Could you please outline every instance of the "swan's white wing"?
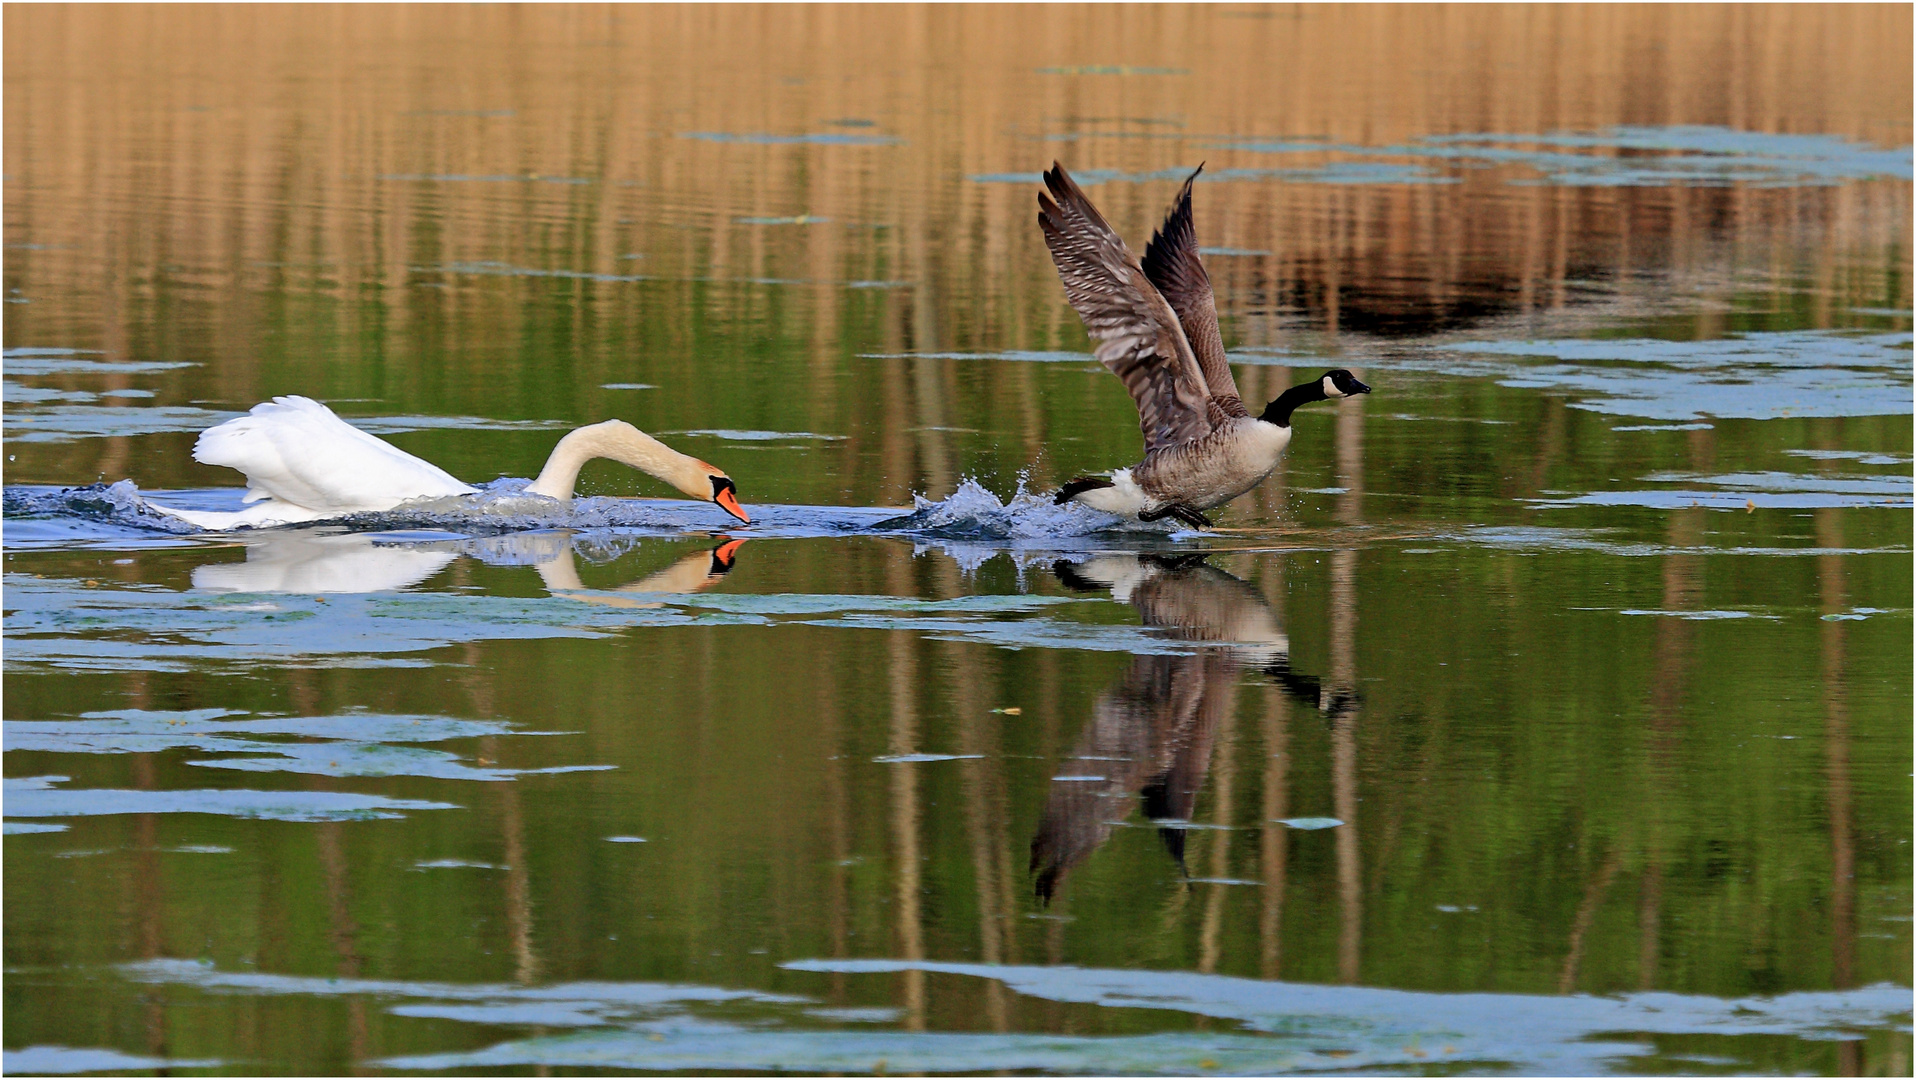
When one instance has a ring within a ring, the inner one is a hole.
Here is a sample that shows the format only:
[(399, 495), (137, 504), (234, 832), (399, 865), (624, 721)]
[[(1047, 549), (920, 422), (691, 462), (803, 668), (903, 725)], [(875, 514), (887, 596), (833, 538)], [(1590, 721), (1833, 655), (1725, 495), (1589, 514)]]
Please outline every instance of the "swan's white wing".
[(247, 502), (270, 498), (288, 506), (329, 514), (387, 510), (411, 499), (467, 494), (475, 490), (435, 466), (340, 420), (326, 405), (303, 397), (288, 396), (255, 406), (248, 415), (229, 420), (200, 434), (193, 456), (202, 463), (233, 468), (247, 476)]

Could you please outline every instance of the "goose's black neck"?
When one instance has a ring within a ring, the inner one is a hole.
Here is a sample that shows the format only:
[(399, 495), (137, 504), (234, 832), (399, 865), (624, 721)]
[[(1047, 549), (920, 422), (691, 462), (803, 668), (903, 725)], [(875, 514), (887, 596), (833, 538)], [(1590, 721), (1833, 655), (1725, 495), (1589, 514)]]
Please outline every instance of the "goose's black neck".
[(1293, 411), (1302, 405), (1328, 399), (1323, 387), (1323, 380), (1319, 378), (1292, 387), (1269, 403), (1258, 419), (1282, 427), (1289, 427)]

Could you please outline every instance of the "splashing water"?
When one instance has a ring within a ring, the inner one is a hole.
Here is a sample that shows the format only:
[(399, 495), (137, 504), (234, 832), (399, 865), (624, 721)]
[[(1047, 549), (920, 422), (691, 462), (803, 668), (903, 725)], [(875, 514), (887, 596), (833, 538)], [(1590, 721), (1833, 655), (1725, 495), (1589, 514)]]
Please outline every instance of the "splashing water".
[(872, 529), (946, 539), (979, 540), (1055, 539), (1062, 537), (1141, 531), (1162, 535), (1178, 530), (1176, 523), (1143, 523), (1074, 503), (1056, 504), (1051, 496), (1029, 492), (1023, 475), (1009, 500), (1002, 500), (972, 478), (965, 478), (951, 496), (937, 502), (915, 494), (913, 513), (877, 523)]
[(182, 520), (164, 514), (149, 505), (130, 479), (110, 484), (98, 484), (69, 488), (10, 486), (4, 489), (3, 503), (5, 518), (65, 517), (78, 518), (103, 524), (185, 535), (202, 531)]

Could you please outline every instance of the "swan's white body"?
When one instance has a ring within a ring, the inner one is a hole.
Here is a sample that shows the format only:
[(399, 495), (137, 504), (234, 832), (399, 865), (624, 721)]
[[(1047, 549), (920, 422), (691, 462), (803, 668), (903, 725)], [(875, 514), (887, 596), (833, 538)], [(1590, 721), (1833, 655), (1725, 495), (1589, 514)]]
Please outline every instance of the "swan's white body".
[[(218, 531), (319, 521), (354, 513), (387, 511), (409, 502), (473, 494), (477, 490), (432, 464), (344, 422), (325, 405), (304, 397), (286, 396), (255, 406), (249, 413), (204, 431), (194, 447), (195, 460), (240, 471), (248, 480), (244, 501), (255, 504), (237, 512), (197, 511), (148, 503), (155, 509), (206, 529)], [(571, 499), (579, 468), (594, 457), (610, 457), (657, 476), (691, 495), (714, 502), (744, 520), (726, 474), (697, 459), (676, 452), (620, 420), (579, 428), (561, 439), (528, 492), (561, 500)]]
[(435, 466), (340, 420), (327, 406), (304, 397), (288, 396), (255, 406), (248, 414), (204, 430), (196, 443), (193, 457), (202, 463), (232, 468), (246, 475), (248, 509), (236, 512), (195, 511), (149, 504), (158, 509), (206, 529), (223, 530), (316, 521), (353, 513), (388, 510), (410, 500), (471, 494), (476, 490)]

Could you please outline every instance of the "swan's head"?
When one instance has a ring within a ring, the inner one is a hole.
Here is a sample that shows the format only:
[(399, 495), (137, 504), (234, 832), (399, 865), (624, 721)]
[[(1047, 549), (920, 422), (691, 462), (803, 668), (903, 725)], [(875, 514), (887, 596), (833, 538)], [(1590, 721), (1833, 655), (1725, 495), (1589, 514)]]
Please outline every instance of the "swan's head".
[[(735, 482), (722, 470), (702, 460), (685, 455), (678, 455), (682, 460), (678, 468), (667, 471), (648, 470), (674, 484), (689, 495), (711, 501), (742, 523), (750, 523), (750, 517), (739, 502)], [(646, 439), (651, 439), (635, 428), (631, 428), (632, 433)]]
[(708, 465), (703, 466), (712, 470), (709, 480), (711, 488), (711, 500), (727, 512), (745, 524), (751, 520), (738, 501), (735, 484), (726, 474)]
[[(678, 486), (689, 495), (709, 500), (743, 523), (750, 523), (750, 517), (739, 502), (734, 481), (723, 471), (700, 459), (680, 455), (685, 465), (669, 475), (663, 472), (654, 473)], [(631, 432), (645, 438), (650, 439), (632, 427)]]
[(1371, 388), (1359, 381), (1346, 369), (1336, 369), (1326, 373), (1321, 380), (1322, 389), (1326, 398), (1335, 399), (1370, 393)]

